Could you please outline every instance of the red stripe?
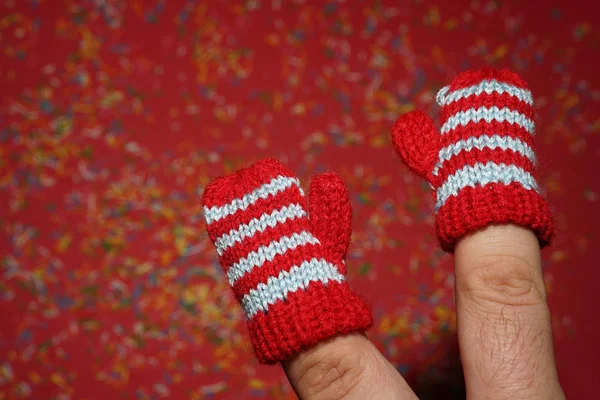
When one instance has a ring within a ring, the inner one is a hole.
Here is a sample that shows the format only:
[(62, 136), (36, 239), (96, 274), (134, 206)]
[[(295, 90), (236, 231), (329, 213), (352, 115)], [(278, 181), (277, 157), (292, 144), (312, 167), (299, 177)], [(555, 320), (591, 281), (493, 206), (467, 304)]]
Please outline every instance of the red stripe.
[(529, 159), (511, 150), (493, 149), (486, 148), (482, 150), (476, 149), (469, 151), (464, 151), (453, 157), (444, 163), (438, 174), (438, 186), (443, 184), (449, 176), (455, 173), (459, 170), (468, 165), (473, 166), (478, 163), (484, 164), (491, 162), (498, 164), (513, 165), (522, 168), (533, 175), (535, 172), (535, 167)]
[(272, 261), (267, 261), (261, 266), (254, 269), (235, 282), (232, 289), (237, 299), (241, 301), (242, 297), (252, 289), (256, 289), (259, 283), (266, 283), (269, 277), (277, 277), (281, 271), (289, 271), (292, 266), (298, 266), (305, 261), (309, 261), (314, 258), (322, 259), (322, 249), (320, 244), (314, 245), (309, 244), (305, 246), (300, 246), (281, 255), (276, 255)]
[(213, 242), (224, 233), (228, 233), (233, 229), (238, 229), (241, 224), (248, 224), (253, 218), (259, 218), (265, 214), (269, 214), (276, 210), (278, 210), (285, 206), (292, 204), (299, 204), (307, 212), (306, 200), (297, 186), (293, 186), (274, 196), (270, 196), (266, 199), (260, 199), (243, 211), (239, 211), (233, 214), (207, 225), (209, 236)]
[(512, 124), (508, 121), (500, 122), (494, 120), (489, 123), (482, 121), (475, 123), (471, 122), (464, 126), (460, 125), (455, 129), (441, 135), (441, 149), (461, 140), (467, 140), (471, 137), (479, 137), (483, 135), (491, 136), (496, 134), (502, 137), (509, 136), (518, 139), (527, 144), (534, 150), (534, 136), (521, 126), (516, 124)]
[(450, 91), (454, 91), (479, 84), (482, 80), (493, 80), (493, 79), (513, 85), (524, 89), (528, 89), (526, 82), (518, 75), (506, 69), (496, 69), (487, 68), (479, 70), (472, 70), (466, 71), (460, 74), (455, 78), (453, 80), (450, 85)]
[(208, 185), (203, 195), (202, 204), (207, 207), (218, 206), (222, 206), (229, 203), (237, 198), (241, 198), (246, 194), (250, 193), (264, 184), (268, 183), (274, 178), (280, 175), (295, 178), (295, 175), (290, 170), (277, 160), (271, 159), (266, 159), (258, 162), (233, 174), (223, 177), (217, 179)]
[(269, 227), (263, 232), (255, 234), (253, 237), (244, 239), (241, 243), (237, 242), (234, 246), (225, 250), (221, 257), (221, 262), (223, 266), (228, 266), (247, 256), (251, 251), (255, 251), (261, 246), (267, 246), (272, 242), (280, 239), (285, 236), (289, 236), (295, 233), (300, 233), (304, 231), (309, 231), (309, 223), (307, 218), (301, 218), (299, 219), (289, 220), (284, 223), (277, 224), (274, 228)]
[(470, 96), (451, 103), (442, 107), (441, 112), (441, 124), (445, 123), (450, 117), (461, 111), (466, 111), (473, 108), (477, 110), (481, 107), (491, 108), (495, 106), (501, 109), (506, 107), (513, 111), (517, 111), (533, 121), (534, 117), (534, 111), (532, 106), (507, 93), (500, 94), (496, 93), (488, 94), (485, 92), (477, 96)]

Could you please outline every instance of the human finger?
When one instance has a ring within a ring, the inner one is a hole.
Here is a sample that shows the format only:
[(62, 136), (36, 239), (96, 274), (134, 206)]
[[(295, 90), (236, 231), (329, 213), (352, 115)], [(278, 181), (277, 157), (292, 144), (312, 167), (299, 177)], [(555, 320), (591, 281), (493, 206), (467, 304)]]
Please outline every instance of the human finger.
[[(372, 317), (365, 301), (351, 290), (346, 280), (343, 260), (350, 237), (349, 204), (346, 191), (340, 179), (330, 175), (322, 177), (311, 187), (313, 206), (309, 213), (304, 194), (295, 175), (276, 160), (263, 160), (233, 174), (216, 180), (207, 187), (202, 199), (209, 237), (214, 243), (228, 281), (246, 316), (250, 340), (260, 362), (270, 364), (281, 362), (293, 386), (302, 399), (339, 398), (343, 395), (352, 398), (384, 388), (381, 398), (397, 398), (397, 382), (404, 382), (362, 333), (372, 325)], [(315, 221), (311, 223), (309, 214), (315, 216)]]
[[(282, 362), (282, 366), (297, 394), (304, 399), (412, 399), (416, 398), (411, 389), (394, 367), (388, 362), (362, 332), (339, 335), (305, 350), (289, 359)], [(312, 179), (308, 196), (311, 231), (319, 239), (326, 257), (333, 261), (344, 274), (346, 267), (343, 261), (350, 241), (351, 225), (351, 208), (348, 193), (341, 178), (333, 173), (323, 173)]]
[(465, 377), (468, 399), (499, 399), (508, 398), (539, 399), (564, 399), (557, 375), (554, 357), (550, 314), (546, 300), (538, 239), (530, 230), (513, 225), (490, 227), (460, 240), (455, 248), (455, 275), (458, 334), (461, 360)]
[(535, 179), (537, 162), (534, 150), (534, 117), (533, 98), (525, 82), (513, 72), (488, 68), (461, 73), (437, 93), (436, 100), (441, 107), (440, 131), (436, 132), (432, 121), (421, 112), (414, 112), (400, 117), (394, 127), (392, 137), (398, 153), (408, 167), (430, 182), (433, 192), (437, 236), (442, 248), (449, 252), (455, 252), (457, 310), (460, 347), (469, 398), (531, 397), (537, 388), (544, 395), (561, 396), (553, 359), (551, 334), (540, 263), (539, 247), (549, 245), (555, 228), (550, 210)]

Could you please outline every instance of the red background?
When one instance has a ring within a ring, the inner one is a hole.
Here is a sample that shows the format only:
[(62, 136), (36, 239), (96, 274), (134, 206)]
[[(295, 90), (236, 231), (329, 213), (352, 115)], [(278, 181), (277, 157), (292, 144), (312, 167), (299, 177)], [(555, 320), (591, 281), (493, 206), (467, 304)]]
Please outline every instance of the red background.
[(207, 241), (198, 199), (207, 181), (268, 155), (282, 159), (306, 182), (313, 173), (330, 169), (339, 172), (349, 185), (355, 212), (353, 242), (348, 263), (350, 283), (371, 301), (377, 326), (368, 334), (425, 399), (433, 393), (459, 393), (451, 257), (440, 252), (433, 238), (429, 189), (397, 160), (390, 145), (390, 128), (397, 116), (416, 107), (437, 114), (433, 99), (437, 90), (463, 69), (488, 65), (512, 68), (528, 81), (535, 97), (541, 182), (556, 213), (559, 236), (543, 254), (560, 380), (569, 398), (592, 398), (598, 392), (597, 293), (598, 198), (600, 189), (598, 26), (589, 3), (560, 1), (538, 2), (460, 1), (347, 1), (335, 2), (287, 1), (210, 2), (178, 1), (3, 1), (0, 7), (1, 84), (0, 139), (0, 398), (104, 399), (109, 398), (294, 398), (280, 368), (257, 365), (246, 340), (241, 312), (222, 277), (213, 248)]

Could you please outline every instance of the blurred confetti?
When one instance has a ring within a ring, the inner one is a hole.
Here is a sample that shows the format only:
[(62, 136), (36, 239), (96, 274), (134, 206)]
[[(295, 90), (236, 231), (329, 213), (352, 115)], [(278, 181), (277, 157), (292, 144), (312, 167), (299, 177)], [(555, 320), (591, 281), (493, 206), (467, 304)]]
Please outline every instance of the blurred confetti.
[(313, 1), (251, 0), (243, 2), (140, 0), (73, 1), (0, 0), (0, 268), (0, 398), (103, 399), (107, 398), (162, 399), (295, 398), (280, 369), (258, 366), (247, 343), (241, 310), (229, 292), (205, 233), (199, 199), (206, 182), (264, 156), (277, 156), (305, 179), (321, 170), (335, 169), (347, 180), (355, 209), (354, 233), (348, 261), (351, 282), (373, 305), (377, 325), (368, 335), (419, 391), (424, 376), (451, 381), (456, 363), (452, 260), (438, 250), (433, 234), (429, 189), (396, 160), (387, 137), (397, 115), (418, 107), (435, 113), (434, 93), (458, 71), (487, 64), (512, 68), (528, 80), (536, 99), (541, 180), (556, 211), (559, 236), (544, 256), (560, 377), (569, 398), (587, 398), (599, 388), (593, 365), (599, 367), (595, 287), (600, 278), (593, 250), (600, 242), (597, 231), (600, 155), (600, 79), (596, 71), (600, 34), (585, 2), (549, 1), (540, 9), (534, 2), (472, 1)]

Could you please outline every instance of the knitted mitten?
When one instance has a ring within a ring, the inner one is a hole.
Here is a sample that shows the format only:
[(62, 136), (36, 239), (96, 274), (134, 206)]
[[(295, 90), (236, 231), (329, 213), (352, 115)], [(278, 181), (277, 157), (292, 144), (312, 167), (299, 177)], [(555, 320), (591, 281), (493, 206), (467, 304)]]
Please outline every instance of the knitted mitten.
[(230, 285), (246, 316), (251, 341), (259, 360), (264, 363), (273, 363), (284, 360), (304, 348), (335, 335), (368, 329), (372, 324), (372, 317), (364, 300), (351, 291), (345, 279), (346, 271), (344, 260), (351, 234), (351, 207), (345, 185), (336, 174), (330, 173), (315, 176), (310, 185), (308, 214), (304, 194), (295, 175), (277, 160), (263, 160), (234, 174), (217, 179), (206, 188), (202, 201), (209, 235), (215, 246)]
[(532, 96), (525, 82), (517, 75), (507, 70), (483, 70), (463, 72), (438, 93), (436, 99), (441, 108), (441, 129), (437, 131), (431, 119), (419, 110), (400, 116), (394, 126), (392, 136), (397, 151), (404, 162), (412, 171), (429, 181), (434, 191), (437, 235), (443, 249), (452, 252), (458, 239), (466, 234), (490, 225), (512, 223), (531, 229), (537, 236), (542, 246), (548, 244), (552, 236), (554, 228), (551, 212), (534, 178), (536, 163), (533, 143), (534, 135), (534, 113)]

